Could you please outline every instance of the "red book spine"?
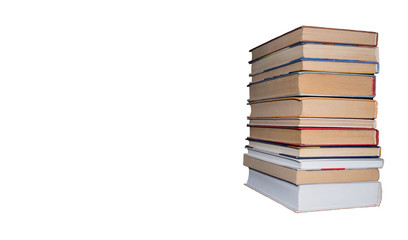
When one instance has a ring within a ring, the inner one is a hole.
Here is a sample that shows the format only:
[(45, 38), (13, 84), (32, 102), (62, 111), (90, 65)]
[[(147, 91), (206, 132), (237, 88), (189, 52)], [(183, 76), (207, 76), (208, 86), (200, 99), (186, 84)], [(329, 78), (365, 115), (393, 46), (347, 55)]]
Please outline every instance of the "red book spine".
[(380, 144), (379, 143), (379, 131), (377, 129), (373, 129), (376, 131), (376, 145)]
[(375, 96), (376, 94), (376, 77), (374, 76), (372, 80), (372, 95)]

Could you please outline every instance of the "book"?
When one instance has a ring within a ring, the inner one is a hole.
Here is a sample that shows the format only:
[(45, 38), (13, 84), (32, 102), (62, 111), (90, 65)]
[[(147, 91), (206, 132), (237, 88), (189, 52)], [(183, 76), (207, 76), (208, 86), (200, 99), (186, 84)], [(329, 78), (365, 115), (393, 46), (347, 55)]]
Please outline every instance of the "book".
[(284, 127), (269, 127), (248, 125), (250, 128), (250, 135), (249, 139), (259, 140), (301, 146), (330, 146), (343, 145), (347, 146), (358, 145), (378, 145), (379, 138), (377, 129), (357, 128), (328, 128)]
[(331, 45), (319, 43), (301, 42), (303, 43), (296, 44), (258, 59), (249, 62), (251, 65), (251, 75), (257, 74), (301, 60), (311, 60), (347, 62), (359, 62), (378, 63), (378, 47), (363, 47), (339, 45)]
[(357, 119), (335, 118), (249, 118), (249, 125), (268, 126), (279, 126), (302, 127), (334, 127), (355, 128), (376, 128), (376, 119)]
[(286, 98), (272, 99), (267, 100), (248, 102), (251, 107), (251, 113), (250, 118), (283, 117), (287, 118), (300, 117), (325, 118), (347, 118), (370, 119), (376, 118), (377, 110), (377, 103), (375, 100), (367, 99), (345, 98), (308, 97), (290, 97)]
[(366, 31), (361, 31), (344, 29), (328, 28), (317, 27), (307, 26), (302, 26), (279, 36), (256, 47), (250, 50), (252, 54), (252, 59), (256, 59), (264, 56), (270, 53), (277, 51), (294, 44), (301, 42), (319, 42), (343, 44), (359, 45), (372, 46), (377, 46), (378, 38), (378, 33), (374, 32)]
[(251, 82), (248, 86), (250, 91), (250, 97), (249, 101), (255, 101), (269, 99), (286, 97), (309, 96), (338, 97), (372, 98), (375, 96), (376, 84), (376, 79), (374, 75), (351, 74), (315, 72), (297, 72), (288, 74), (255, 82)]
[(302, 212), (337, 209), (364, 207), (372, 207), (380, 205), (382, 195), (380, 182), (376, 181), (337, 183), (328, 183), (310, 184), (296, 185), (249, 168), (249, 174), (246, 186), (270, 198), (295, 212)]
[(365, 62), (339, 61), (332, 61), (321, 59), (299, 59), (284, 65), (266, 70), (260, 73), (253, 75), (250, 74), (253, 82), (286, 74), (299, 71), (308, 71), (325, 72), (346, 73), (369, 74), (374, 74), (379, 72), (379, 63)]
[(246, 139), (250, 141), (249, 142), (248, 147), (265, 152), (282, 156), (298, 159), (321, 158), (377, 158), (381, 156), (381, 148), (378, 146), (323, 146), (303, 147), (299, 146), (269, 142), (260, 140), (252, 139)]
[(306, 184), (324, 183), (345, 182), (377, 181), (379, 178), (379, 170), (374, 168), (370, 169), (361, 169), (339, 170), (335, 169), (331, 170), (298, 170), (282, 166), (272, 163), (255, 158), (248, 155), (244, 155), (244, 166), (245, 166), (258, 171), (280, 179), (297, 185)]
[[(379, 158), (361, 158), (363, 157), (355, 158), (307, 158), (303, 159), (266, 152), (255, 148), (248, 148), (248, 152), (247, 156), (258, 159), (263, 161), (298, 170), (321, 170), (336, 169), (340, 170), (351, 169), (367, 169), (374, 168), (378, 169), (383, 167), (383, 159)], [(262, 170), (258, 170), (262, 172)]]

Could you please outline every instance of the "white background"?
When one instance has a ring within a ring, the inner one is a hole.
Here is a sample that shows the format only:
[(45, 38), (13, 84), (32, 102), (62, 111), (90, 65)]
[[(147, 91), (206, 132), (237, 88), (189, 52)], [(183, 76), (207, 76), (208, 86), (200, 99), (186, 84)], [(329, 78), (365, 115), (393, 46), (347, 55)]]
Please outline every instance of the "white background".
[[(407, 111), (406, 96), (407, 16), (402, 1), (100, 1), (1, 1), (0, 9), (0, 239), (282, 239), (286, 238), (341, 239), (376, 239), (406, 236), (407, 197), (406, 176), (408, 161), (405, 150)], [(383, 199), (381, 207), (330, 211), (297, 214), (244, 186), (247, 179), (247, 168), (241, 165), (248, 132), (245, 121), (250, 109), (246, 104), (250, 54), (249, 49), (301, 25), (306, 25), (374, 31), (379, 32), (379, 41), (381, 69), (377, 79), (377, 99), (379, 103), (378, 125), (385, 166), (381, 171), (383, 186)]]

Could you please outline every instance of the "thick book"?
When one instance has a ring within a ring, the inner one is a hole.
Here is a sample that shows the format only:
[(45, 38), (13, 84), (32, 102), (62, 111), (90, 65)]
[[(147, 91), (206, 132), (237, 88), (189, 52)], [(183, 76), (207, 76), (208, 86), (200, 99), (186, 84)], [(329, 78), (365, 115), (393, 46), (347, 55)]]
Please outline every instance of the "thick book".
[(358, 119), (336, 118), (249, 118), (249, 125), (270, 126), (279, 126), (302, 127), (334, 127), (355, 128), (376, 128), (376, 119)]
[(377, 46), (378, 38), (378, 33), (374, 32), (343, 29), (329, 28), (306, 26), (302, 26), (295, 29), (266, 42), (250, 50), (252, 54), (252, 59), (256, 59), (294, 44), (301, 42), (319, 42), (339, 44), (364, 45), (367, 46)]
[(345, 73), (368, 74), (374, 74), (379, 72), (379, 63), (369, 62), (343, 61), (339, 61), (323, 59), (299, 59), (286, 64), (281, 66), (269, 69), (255, 75), (251, 75), (253, 82), (286, 74), (299, 71), (309, 71), (324, 72)]
[(358, 128), (310, 128), (302, 127), (304, 128), (296, 127), (269, 127), (248, 125), (250, 128), (250, 135), (249, 139), (259, 140), (301, 146), (342, 146), (365, 145), (378, 145), (379, 139), (378, 130), (374, 129)]
[(330, 97), (343, 97), (366, 98), (374, 98), (376, 91), (376, 79), (374, 75), (350, 74), (315, 72), (298, 72), (254, 82), (252, 82), (248, 85), (250, 92), (250, 97), (249, 101), (254, 101), (277, 98), (288, 97), (317, 96)]
[(318, 60), (333, 61), (378, 63), (379, 60), (378, 55), (378, 47), (363, 47), (339, 45), (332, 45), (316, 43), (298, 43), (300, 44), (293, 45), (280, 51), (268, 55), (256, 60), (250, 61), (251, 67), (251, 75), (255, 75), (267, 71), (301, 60)]
[(344, 98), (309, 97), (290, 97), (286, 98), (273, 99), (250, 102), (251, 110), (250, 118), (282, 117), (301, 117), (324, 118), (347, 118), (370, 119), (376, 118), (377, 112), (377, 101), (370, 99)]
[(376, 181), (355, 182), (341, 183), (328, 183), (310, 184), (296, 185), (249, 168), (249, 174), (246, 186), (270, 198), (295, 212), (303, 212), (362, 207), (372, 207), (380, 205), (382, 193), (380, 182)]
[(268, 153), (291, 158), (296, 159), (324, 158), (377, 158), (381, 156), (381, 148), (378, 146), (315, 146), (311, 147), (303, 146), (299, 146), (284, 144), (276, 143), (265, 141), (253, 139), (246, 139), (249, 140), (248, 148), (251, 148)]
[(261, 150), (253, 148), (248, 148), (248, 152), (247, 156), (278, 165), (289, 168), (297, 170), (330, 170), (338, 169), (336, 170), (357, 169), (375, 169), (382, 168), (384, 163), (382, 158), (377, 158), (314, 158), (310, 158), (302, 159), (265, 152)]
[(298, 170), (282, 166), (255, 158), (248, 155), (244, 155), (244, 160), (243, 165), (250, 168), (269, 175), (294, 184), (296, 185), (307, 184), (323, 183), (346, 182), (379, 181), (379, 173), (378, 169), (359, 169), (339, 170), (335, 169), (331, 170)]

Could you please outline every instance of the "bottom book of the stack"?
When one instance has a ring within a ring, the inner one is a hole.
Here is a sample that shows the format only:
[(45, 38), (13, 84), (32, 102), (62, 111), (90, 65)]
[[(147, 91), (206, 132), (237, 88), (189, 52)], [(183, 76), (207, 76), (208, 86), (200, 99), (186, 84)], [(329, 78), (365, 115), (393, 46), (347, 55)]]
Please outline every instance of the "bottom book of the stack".
[(257, 171), (250, 168), (248, 180), (245, 185), (268, 197), (296, 212), (303, 212), (336, 209), (379, 206), (381, 199), (381, 183), (377, 181), (351, 182), (339, 183), (321, 183), (296, 185)]

